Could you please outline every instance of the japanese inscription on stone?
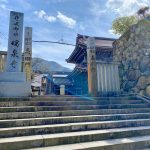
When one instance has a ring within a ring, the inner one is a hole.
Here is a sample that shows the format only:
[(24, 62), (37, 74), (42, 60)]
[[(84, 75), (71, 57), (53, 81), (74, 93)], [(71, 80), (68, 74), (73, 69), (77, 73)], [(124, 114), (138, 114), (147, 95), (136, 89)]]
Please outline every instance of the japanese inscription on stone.
[(30, 82), (31, 82), (31, 70), (32, 66), (31, 68), (32, 56), (32, 28), (30, 27), (25, 27), (24, 40), (24, 64), (23, 71), (26, 72), (26, 80)]
[(23, 15), (24, 17), (23, 13), (22, 13), (11, 11), (10, 14), (9, 31), (8, 47), (7, 62), (7, 69), (5, 69), (9, 72), (20, 72), (21, 70), (22, 54), (22, 40), (23, 24)]
[(88, 60), (87, 58), (88, 63), (89, 63), (97, 58), (94, 57), (96, 57), (95, 54), (95, 38), (91, 37), (89, 37), (87, 41), (87, 56)]
[(24, 42), (24, 62), (31, 62), (32, 54), (32, 27), (25, 27), (25, 31)]

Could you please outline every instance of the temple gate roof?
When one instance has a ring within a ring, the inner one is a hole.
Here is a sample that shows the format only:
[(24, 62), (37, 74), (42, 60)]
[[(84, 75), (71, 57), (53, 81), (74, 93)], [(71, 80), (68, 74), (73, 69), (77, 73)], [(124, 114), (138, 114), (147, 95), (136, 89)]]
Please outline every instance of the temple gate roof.
[[(112, 58), (112, 49), (113, 51), (112, 43), (117, 39), (109, 38), (99, 37), (95, 37), (96, 47), (96, 59), (99, 60), (106, 61), (108, 60), (113, 61), (111, 60)], [(76, 45), (74, 50), (66, 61), (69, 63), (79, 64), (80, 63), (84, 60), (87, 54), (87, 42), (88, 36), (80, 35), (78, 33), (76, 40)], [(111, 59), (106, 59), (109, 58)]]

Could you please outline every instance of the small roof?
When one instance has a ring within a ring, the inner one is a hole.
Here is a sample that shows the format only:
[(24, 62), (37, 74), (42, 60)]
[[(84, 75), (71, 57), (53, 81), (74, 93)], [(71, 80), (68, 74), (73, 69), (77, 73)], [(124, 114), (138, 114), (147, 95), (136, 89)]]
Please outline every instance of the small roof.
[[(100, 37), (95, 37), (94, 36), (95, 40), (96, 47), (105, 46), (112, 46), (112, 42), (116, 40), (117, 39), (112, 38)], [(76, 40), (76, 45), (79, 44), (83, 44), (87, 45), (87, 39), (90, 37), (86, 35), (82, 35), (78, 34)]]
[(61, 74), (56, 74), (52, 75), (53, 78), (57, 78), (55, 77), (61, 78), (59, 77), (64, 78), (68, 76), (69, 75)]
[(7, 51), (0, 51), (0, 55), (7, 55)]
[(53, 82), (54, 84), (59, 86), (62, 85), (71, 85), (71, 81), (67, 78), (53, 78)]

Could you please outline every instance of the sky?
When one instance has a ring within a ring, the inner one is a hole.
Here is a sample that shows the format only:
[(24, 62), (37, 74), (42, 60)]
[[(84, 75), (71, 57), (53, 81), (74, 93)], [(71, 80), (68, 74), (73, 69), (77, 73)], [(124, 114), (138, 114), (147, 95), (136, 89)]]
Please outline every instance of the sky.
[[(10, 11), (16, 11), (24, 13), (24, 27), (28, 26), (33, 28), (33, 40), (47, 40), (59, 42), (65, 42), (75, 44), (77, 34), (81, 34), (90, 36), (105, 37), (114, 38), (118, 38), (118, 36), (114, 35), (111, 28), (112, 23), (114, 19), (118, 17), (132, 15), (136, 13), (138, 9), (144, 6), (150, 5), (150, 0), (0, 0), (0, 50), (7, 50), (7, 46), (9, 25), (9, 17)], [(63, 45), (46, 43), (33, 43), (33, 57), (39, 57), (51, 61), (55, 61), (64, 66), (72, 69), (75, 65), (66, 63), (65, 58), (66, 60), (74, 49), (74, 46)]]

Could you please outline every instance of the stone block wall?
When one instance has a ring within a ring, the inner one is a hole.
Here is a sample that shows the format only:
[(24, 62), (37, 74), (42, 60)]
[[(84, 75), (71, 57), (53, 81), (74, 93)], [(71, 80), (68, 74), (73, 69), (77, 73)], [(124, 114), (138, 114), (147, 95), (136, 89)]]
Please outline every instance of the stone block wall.
[(142, 95), (150, 96), (150, 17), (148, 17), (143, 20), (140, 21), (136, 24), (130, 27), (130, 30), (126, 32), (126, 33), (113, 43), (114, 50), (113, 54), (114, 58), (114, 62), (115, 61), (119, 63), (119, 72), (121, 87), (122, 91), (139, 93)]

